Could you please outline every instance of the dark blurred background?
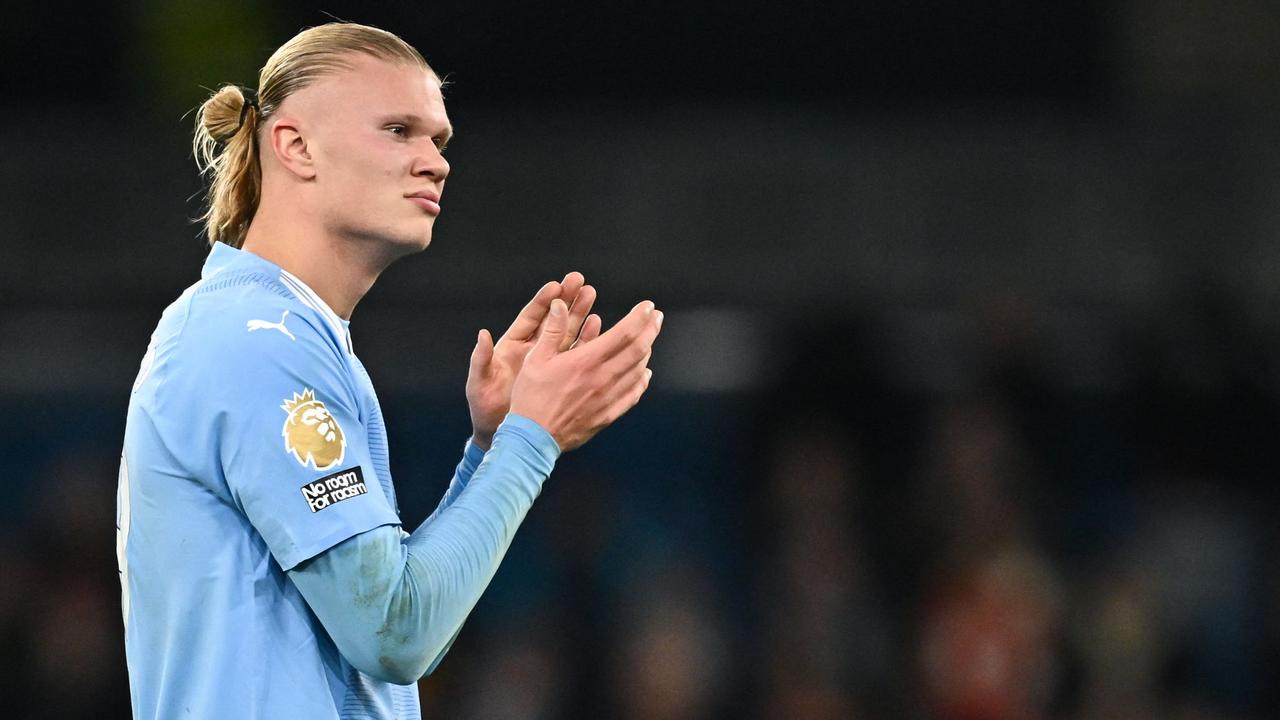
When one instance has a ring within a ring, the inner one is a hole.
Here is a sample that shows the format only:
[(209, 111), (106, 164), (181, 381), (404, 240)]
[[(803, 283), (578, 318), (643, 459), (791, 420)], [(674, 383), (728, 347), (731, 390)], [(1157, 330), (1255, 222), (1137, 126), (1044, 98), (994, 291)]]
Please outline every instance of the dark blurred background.
[(379, 25), (409, 39), (450, 82), (452, 176), (431, 249), (390, 269), (355, 313), (352, 334), (383, 398), (405, 524), (416, 527), (442, 494), (469, 428), (462, 386), (476, 328), (502, 328), (539, 284), (578, 268), (598, 287), (607, 324), (646, 296), (667, 311), (651, 392), (635, 411), (560, 464), (445, 664), (421, 685), (426, 718), (1265, 718), (1280, 705), (1280, 564), (1274, 520), (1280, 348), (1280, 4), (1266, 0), (1141, 0), (793, 3), (662, 1), (547, 5), (483, 0), (462, 3), (126, 2), (89, 5), (56, 0), (7, 6), (0, 27), (0, 463), (0, 637), (6, 718), (125, 718), (129, 703), (112, 535), (116, 478), (129, 387), (159, 312), (197, 277), (206, 249), (197, 226), (202, 187), (190, 156), (191, 109), (223, 81), (251, 85), (269, 53), (301, 28), (337, 17)]

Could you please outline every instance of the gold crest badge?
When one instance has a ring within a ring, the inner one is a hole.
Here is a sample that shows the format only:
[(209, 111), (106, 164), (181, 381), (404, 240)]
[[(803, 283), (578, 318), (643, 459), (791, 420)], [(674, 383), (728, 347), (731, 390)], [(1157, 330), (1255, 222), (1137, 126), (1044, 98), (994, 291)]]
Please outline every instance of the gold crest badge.
[(286, 399), (281, 407), (288, 415), (282, 430), (286, 451), (290, 453), (305, 467), (310, 463), (318, 470), (328, 469), (341, 462), (345, 454), (345, 435), (336, 420), (321, 401), (316, 398), (313, 389), (305, 388), (302, 394), (294, 393), (292, 400)]

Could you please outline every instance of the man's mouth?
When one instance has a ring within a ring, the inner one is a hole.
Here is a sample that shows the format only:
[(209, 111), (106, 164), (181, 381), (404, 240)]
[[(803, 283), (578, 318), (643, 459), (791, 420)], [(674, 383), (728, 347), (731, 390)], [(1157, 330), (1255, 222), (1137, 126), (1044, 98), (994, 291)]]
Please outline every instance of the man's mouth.
[(433, 191), (425, 190), (405, 196), (420, 207), (426, 212), (434, 216), (439, 215), (441, 211), (440, 200), (440, 195)]

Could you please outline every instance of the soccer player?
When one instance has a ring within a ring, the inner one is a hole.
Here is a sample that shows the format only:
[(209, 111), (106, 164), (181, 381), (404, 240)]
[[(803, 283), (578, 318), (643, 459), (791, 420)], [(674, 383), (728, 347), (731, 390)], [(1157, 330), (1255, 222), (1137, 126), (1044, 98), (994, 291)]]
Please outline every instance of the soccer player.
[(337, 23), (304, 30), (276, 51), (260, 71), (258, 91), (223, 86), (202, 105), (196, 125), (197, 160), (212, 177), (206, 224), (212, 249), (199, 280), (165, 310), (147, 348), (130, 400), (118, 489), (117, 544), (133, 712), (137, 718), (419, 718), (415, 682), (440, 662), (487, 584), (560, 453), (575, 448), (630, 409), (649, 385), (648, 359), (663, 316), (644, 301), (605, 333), (591, 309), (596, 293), (577, 272), (543, 286), (497, 342), (480, 330), (465, 386), (474, 430), (438, 509), (412, 533), (402, 532), (379, 401), (350, 341), (349, 319), (356, 304), (390, 262), (428, 247), (449, 167), (441, 153), (452, 132), (437, 77), (416, 50), (391, 33), (360, 25)]

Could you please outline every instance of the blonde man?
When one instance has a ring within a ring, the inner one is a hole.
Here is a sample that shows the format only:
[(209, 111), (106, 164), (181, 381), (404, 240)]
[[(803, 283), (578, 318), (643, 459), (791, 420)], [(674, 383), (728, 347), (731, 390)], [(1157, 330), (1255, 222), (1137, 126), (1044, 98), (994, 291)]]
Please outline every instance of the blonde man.
[(138, 718), (419, 718), (415, 682), (439, 663), (490, 579), (560, 453), (579, 446), (634, 405), (649, 385), (648, 358), (663, 316), (646, 300), (606, 333), (590, 310), (596, 293), (577, 272), (543, 286), (497, 343), (480, 331), (465, 387), (474, 427), (455, 475), (436, 511), (411, 534), (401, 530), (381, 413), (371, 382), (353, 349), (348, 329), (351, 312), (386, 267), (398, 258), (427, 248), (450, 168), (441, 153), (452, 132), (437, 76), (414, 49), (389, 32), (338, 22), (305, 30), (276, 51), (260, 72), (258, 91), (224, 86), (202, 105), (197, 121), (196, 158), (212, 178), (206, 223), (212, 249), (199, 280), (165, 311), (151, 339), (130, 401), (118, 491), (118, 550), (133, 712)]

